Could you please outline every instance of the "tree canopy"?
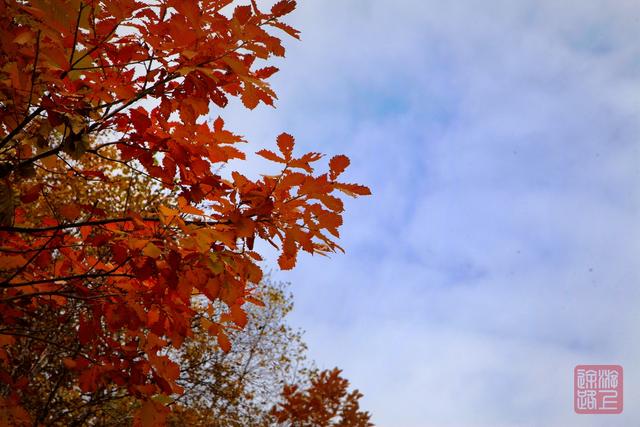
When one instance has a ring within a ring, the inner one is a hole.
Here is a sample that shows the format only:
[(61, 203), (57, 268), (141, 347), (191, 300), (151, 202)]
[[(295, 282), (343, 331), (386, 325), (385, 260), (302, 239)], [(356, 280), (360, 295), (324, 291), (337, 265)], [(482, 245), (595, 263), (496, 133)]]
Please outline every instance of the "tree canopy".
[[(231, 349), (230, 334), (247, 325), (247, 304), (265, 305), (256, 291), (263, 277), (262, 255), (253, 249), (257, 238), (278, 249), (281, 269), (294, 268), (299, 251), (320, 255), (341, 250), (337, 242), (344, 205), (338, 193), (354, 196), (370, 194), (368, 188), (339, 180), (349, 163), (347, 156), (333, 155), (321, 173), (315, 171), (323, 155), (315, 152), (297, 154), (293, 136), (285, 133), (256, 153), (280, 166), (280, 173), (253, 178), (234, 171), (223, 177), (218, 171), (231, 160), (246, 160), (242, 137), (226, 128), (221, 116), (211, 123), (205, 120), (208, 113), (225, 108), (230, 98), (239, 98), (249, 110), (263, 104), (273, 107), (276, 96), (266, 80), (278, 70), (268, 60), (285, 54), (280, 35), (298, 38), (299, 33), (282, 19), (296, 8), (295, 0), (280, 0), (268, 10), (261, 10), (255, 1), (240, 6), (231, 0), (140, 0), (5, 0), (0, 3), (0, 179), (0, 404), (6, 424), (44, 422), (58, 390), (69, 376), (77, 378), (77, 395), (100, 393), (113, 387), (142, 402), (135, 420), (144, 425), (154, 425), (169, 407), (169, 397), (184, 393), (181, 366), (171, 357), (204, 329), (225, 352)], [(31, 391), (38, 387), (48, 390), (51, 397), (32, 421), (26, 409)], [(56, 366), (57, 372), (41, 370), (41, 365)]]

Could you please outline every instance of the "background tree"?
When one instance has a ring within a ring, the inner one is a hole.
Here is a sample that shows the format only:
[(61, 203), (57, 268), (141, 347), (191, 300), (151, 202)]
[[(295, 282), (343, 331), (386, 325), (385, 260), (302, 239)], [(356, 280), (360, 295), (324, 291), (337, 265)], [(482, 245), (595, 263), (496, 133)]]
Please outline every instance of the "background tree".
[[(286, 286), (281, 283), (273, 283), (267, 280), (261, 283), (259, 292), (266, 307), (249, 309), (247, 328), (235, 330), (229, 334), (234, 346), (227, 352), (215, 345), (205, 328), (195, 327), (193, 337), (187, 338), (180, 350), (170, 357), (182, 368), (177, 382), (184, 388), (183, 394), (171, 396), (165, 403), (174, 409), (167, 419), (168, 425), (183, 426), (271, 426), (273, 421), (269, 411), (280, 399), (280, 394), (285, 384), (306, 383), (310, 372), (306, 360), (306, 348), (299, 333), (287, 325), (285, 317), (292, 308), (291, 295), (286, 293)], [(50, 357), (39, 340), (20, 339), (16, 350), (28, 350), (21, 353), (26, 359), (37, 360), (38, 365), (31, 378), (33, 386), (23, 401), (26, 412), (34, 419), (38, 418), (43, 425), (69, 426), (80, 425), (122, 426), (132, 424), (142, 403), (123, 388), (113, 384), (106, 384), (91, 393), (83, 393), (78, 384), (79, 377), (55, 356), (57, 350), (49, 345)], [(75, 348), (81, 347), (70, 339), (71, 322), (61, 325), (51, 316), (40, 323), (49, 331), (49, 341)]]
[[(199, 326), (193, 339), (187, 340), (177, 356), (183, 369), (179, 383), (186, 392), (176, 399), (186, 414), (197, 414), (202, 417), (197, 425), (208, 426), (222, 425), (226, 426), (269, 425), (272, 421), (268, 411), (279, 401), (282, 389), (287, 384), (304, 382), (310, 372), (306, 356), (306, 348), (300, 332), (293, 329), (286, 323), (286, 317), (293, 307), (292, 295), (287, 293), (287, 286), (282, 283), (275, 283), (265, 278), (258, 291), (265, 306), (249, 308), (247, 326), (230, 332), (230, 339), (233, 345), (228, 352), (210, 345), (210, 337), (206, 332), (208, 325), (206, 321)], [(180, 424), (182, 417), (177, 417), (176, 425)]]
[[(123, 407), (119, 402), (133, 396), (122, 383), (118, 384), (107, 379), (100, 384), (94, 383), (90, 390), (84, 390), (82, 382), (93, 382), (92, 378), (86, 375), (91, 372), (78, 369), (74, 359), (91, 351), (87, 346), (84, 336), (92, 333), (83, 322), (92, 301), (107, 298), (96, 291), (93, 295), (59, 284), (48, 291), (39, 293), (37, 304), (30, 304), (23, 294), (4, 298), (1, 303), (13, 306), (15, 310), (32, 309), (13, 324), (3, 323), (0, 333), (11, 340), (0, 352), (3, 358), (0, 368), (2, 377), (2, 395), (9, 396), (8, 406), (21, 402), (29, 418), (45, 425), (86, 425), (106, 413), (115, 413)], [(41, 194), (33, 202), (24, 204), (25, 216), (37, 224), (53, 212), (64, 212), (74, 204), (86, 205), (95, 201), (98, 194), (107, 214), (113, 215), (127, 208), (143, 213), (154, 212), (161, 203), (172, 203), (175, 199), (175, 193), (158, 191), (158, 186), (147, 176), (135, 173), (121, 165), (96, 157), (86, 156), (76, 162), (82, 168), (100, 170), (100, 178), (86, 176), (74, 170), (52, 171), (43, 167), (35, 168), (33, 174), (22, 181), (21, 185), (26, 187), (37, 186)], [(56, 252), (47, 253), (41, 250), (35, 259), (46, 255), (45, 262), (57, 262)], [(117, 333), (110, 338), (126, 345), (126, 334)], [(51, 246), (62, 252), (74, 247), (52, 242)], [(2, 257), (10, 257), (14, 253), (3, 249)], [(110, 155), (117, 155), (111, 146), (107, 151)], [(130, 400), (126, 405), (135, 405), (136, 399)], [(13, 386), (20, 381), (20, 387)]]
[(298, 384), (288, 385), (283, 389), (283, 401), (273, 408), (272, 414), (277, 422), (298, 427), (326, 427), (330, 426), (351, 427), (371, 426), (369, 412), (361, 411), (359, 407), (359, 400), (363, 395), (357, 390), (348, 392), (349, 382), (340, 375), (341, 371), (336, 369), (312, 373), (310, 385), (306, 388), (301, 388)]

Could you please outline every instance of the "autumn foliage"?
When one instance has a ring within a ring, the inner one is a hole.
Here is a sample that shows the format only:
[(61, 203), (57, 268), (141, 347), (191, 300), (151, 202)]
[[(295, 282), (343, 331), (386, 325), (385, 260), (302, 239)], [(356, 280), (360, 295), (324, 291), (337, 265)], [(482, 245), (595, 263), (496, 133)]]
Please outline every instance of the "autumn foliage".
[[(156, 396), (155, 400), (142, 402), (123, 388), (106, 383), (89, 393), (79, 390), (77, 379), (57, 358), (55, 352), (50, 355), (43, 354), (31, 380), (36, 385), (22, 401), (25, 410), (39, 418), (44, 425), (66, 426), (81, 425), (98, 425), (104, 427), (118, 427), (130, 425), (135, 422), (176, 427), (217, 427), (238, 426), (267, 427), (275, 425), (309, 425), (308, 421), (329, 420), (326, 414), (335, 412), (336, 400), (344, 401), (345, 388), (315, 386), (317, 378), (327, 376), (313, 368), (313, 364), (306, 356), (306, 349), (301, 332), (286, 324), (286, 316), (292, 308), (292, 295), (286, 292), (287, 284), (271, 282), (268, 278), (259, 284), (256, 291), (266, 306), (247, 306), (248, 323), (246, 327), (228, 330), (233, 345), (229, 351), (213, 346), (205, 322), (194, 322), (193, 336), (187, 337), (181, 347), (170, 351), (171, 358), (180, 365), (180, 374), (176, 382), (185, 390), (181, 395)], [(72, 321), (60, 326), (51, 316), (42, 316), (38, 326), (49, 331), (49, 339), (66, 346), (73, 347)], [(336, 420), (345, 422), (362, 421), (356, 426), (365, 426), (369, 414), (358, 410), (358, 392), (353, 392), (351, 407), (355, 407), (356, 411), (341, 412), (326, 425), (334, 425)], [(296, 410), (290, 412), (292, 390), (308, 390), (313, 404), (300, 407), (295, 398)], [(287, 408), (287, 422), (277, 421), (283, 417), (281, 408)], [(340, 379), (339, 386), (347, 385), (345, 380)], [(0, 425), (4, 425), (2, 417), (0, 412)], [(224, 309), (221, 303), (215, 310)]]
[[(0, 288), (0, 411), (2, 424), (33, 425), (46, 419), (48, 403), (35, 420), (22, 406), (30, 391), (39, 384), (39, 359), (51, 359), (65, 375), (77, 379), (77, 392), (90, 394), (116, 386), (140, 402), (136, 423), (156, 426), (170, 408), (166, 396), (181, 395), (180, 366), (169, 356), (194, 335), (194, 325), (203, 326), (223, 350), (231, 349), (230, 330), (246, 327), (246, 304), (263, 305), (254, 290), (262, 278), (261, 255), (253, 250), (257, 238), (278, 248), (281, 269), (294, 268), (299, 251), (322, 255), (341, 249), (336, 242), (344, 208), (338, 193), (354, 196), (370, 194), (368, 188), (339, 180), (350, 161), (344, 156), (332, 156), (324, 173), (314, 171), (322, 157), (319, 153), (297, 154), (293, 136), (284, 133), (257, 154), (281, 166), (278, 174), (252, 178), (231, 170), (223, 176), (220, 167), (232, 160), (244, 160), (243, 138), (226, 128), (222, 117), (208, 123), (206, 115), (223, 108), (235, 96), (250, 110), (261, 104), (272, 106), (276, 97), (266, 80), (277, 71), (267, 60), (286, 53), (279, 36), (298, 37), (298, 32), (281, 20), (295, 8), (295, 0), (281, 0), (266, 11), (255, 4), (237, 5), (231, 0), (161, 0), (153, 1), (119, 0), (3, 0), (0, 4)], [(58, 386), (51, 384), (51, 401)]]
[(341, 376), (341, 370), (335, 369), (314, 373), (308, 388), (302, 390), (297, 384), (285, 386), (283, 391), (284, 401), (272, 409), (272, 414), (277, 422), (302, 427), (364, 427), (374, 425), (369, 422), (370, 416), (367, 412), (361, 411), (358, 402), (362, 395), (356, 390), (348, 392), (349, 381)]

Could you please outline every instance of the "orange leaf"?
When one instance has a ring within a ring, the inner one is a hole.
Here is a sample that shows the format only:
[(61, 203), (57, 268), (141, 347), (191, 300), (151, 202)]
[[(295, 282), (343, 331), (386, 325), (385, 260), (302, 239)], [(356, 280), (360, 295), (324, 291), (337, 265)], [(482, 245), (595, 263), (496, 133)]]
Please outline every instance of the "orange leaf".
[(254, 109), (259, 103), (260, 99), (259, 92), (253, 84), (245, 82), (244, 89), (242, 94), (241, 99), (245, 107), (249, 109)]
[(287, 161), (291, 159), (291, 157), (294, 145), (294, 139), (292, 135), (285, 133), (281, 133), (277, 138), (277, 144), (281, 152), (284, 156)]
[(339, 190), (350, 196), (355, 197), (359, 195), (371, 195), (371, 191), (368, 187), (357, 184), (336, 183), (334, 187)]
[(26, 263), (26, 259), (22, 256), (18, 255), (4, 255), (0, 257), (0, 271), (5, 270), (10, 270), (15, 269), (20, 267)]
[(19, 34), (14, 38), (13, 43), (20, 44), (25, 44), (28, 42), (33, 42), (36, 38), (34, 33), (28, 30), (24, 31)]
[(252, 237), (254, 233), (255, 229), (255, 223), (251, 219), (244, 217), (240, 217), (234, 224), (236, 228), (237, 236), (241, 238), (246, 237)]
[(286, 236), (284, 240), (282, 248), (282, 252), (278, 260), (279, 265), (282, 270), (289, 270), (293, 268), (296, 263), (296, 259), (298, 248), (295, 241), (290, 232), (287, 232)]
[(72, 369), (76, 367), (77, 366), (77, 362), (70, 358), (65, 358), (63, 359), (63, 363), (68, 369)]
[(255, 297), (251, 296), (246, 296), (245, 299), (246, 301), (254, 304), (261, 307), (265, 307), (265, 303), (261, 300)]
[(76, 219), (80, 216), (81, 212), (80, 208), (75, 204), (67, 204), (59, 208), (59, 213), (66, 219), (72, 221)]
[(288, 25), (278, 21), (273, 21), (275, 22), (269, 22), (269, 25), (280, 29), (289, 35), (297, 39), (300, 39), (300, 31), (299, 31), (292, 27)]
[(182, 213), (196, 215), (204, 215), (204, 212), (202, 210), (190, 205), (184, 197), (180, 197), (179, 196), (178, 201), (179, 208)]
[(283, 270), (290, 270), (294, 268), (296, 263), (296, 259), (297, 258), (288, 256), (284, 253), (283, 253), (279, 256), (278, 261), (279, 267)]
[(269, 160), (280, 163), (287, 163), (285, 162), (287, 161), (280, 157), (275, 153), (269, 150), (263, 149), (257, 152), (256, 153), (256, 154), (268, 160)]
[(230, 307), (231, 313), (231, 320), (237, 325), (242, 328), (244, 328), (248, 321), (247, 317), (247, 313), (238, 305), (234, 305)]
[(218, 343), (223, 351), (227, 354), (231, 349), (231, 343), (228, 337), (222, 329), (223, 328), (218, 328), (217, 333), (217, 339)]
[(293, 11), (296, 6), (296, 2), (293, 0), (281, 0), (273, 5), (271, 9), (271, 14), (275, 16), (275, 17), (279, 17), (287, 14)]
[(160, 403), (153, 400), (146, 400), (136, 412), (134, 418), (134, 427), (157, 427), (165, 425), (168, 409)]
[(319, 196), (319, 198), (325, 206), (333, 211), (337, 212), (341, 212), (344, 210), (344, 206), (342, 200), (336, 197), (326, 194), (324, 195)]
[(342, 155), (337, 155), (332, 158), (329, 163), (330, 169), (330, 176), (333, 181), (349, 166), (350, 162), (349, 157)]
[(15, 342), (16, 341), (14, 337), (10, 335), (8, 335), (0, 334), (0, 346), (2, 346), (13, 345)]

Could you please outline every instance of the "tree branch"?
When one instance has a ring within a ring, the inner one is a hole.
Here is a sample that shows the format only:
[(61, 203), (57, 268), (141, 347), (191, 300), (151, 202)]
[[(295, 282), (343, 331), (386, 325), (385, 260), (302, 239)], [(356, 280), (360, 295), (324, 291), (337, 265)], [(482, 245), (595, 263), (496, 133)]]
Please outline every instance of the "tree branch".
[(17, 295), (12, 297), (0, 299), (0, 304), (5, 304), (17, 300), (27, 298), (31, 298), (43, 296), (60, 296), (66, 298), (80, 300), (84, 301), (88, 301), (105, 298), (113, 296), (120, 296), (120, 294), (103, 294), (89, 297), (85, 297), (67, 293), (64, 291), (50, 291), (46, 292), (41, 292), (26, 294)]
[[(132, 217), (124, 217), (120, 218), (110, 218), (98, 220), (93, 220), (67, 224), (60, 224), (53, 226), (36, 228), (26, 227), (4, 226), (0, 227), (0, 232), (29, 233), (36, 233), (77, 228), (87, 226), (93, 226), (110, 224), (114, 223), (131, 222), (136, 220)], [(193, 225), (210, 226), (231, 223), (228, 221), (214, 221), (192, 220), (186, 220), (185, 223)], [(146, 217), (141, 220), (147, 222), (160, 222), (160, 217)]]
[(69, 276), (61, 277), (53, 277), (55, 278), (37, 280), (22, 282), (11, 284), (6, 281), (0, 284), (0, 288), (15, 288), (19, 287), (36, 285), (60, 281), (67, 281), (79, 279), (88, 279), (106, 277), (122, 277), (135, 278), (135, 276), (130, 274), (122, 273), (104, 272), (106, 273), (101, 273), (81, 274)]
[(0, 141), (0, 149), (4, 147), (7, 143), (11, 141), (11, 139), (19, 133), (26, 125), (43, 111), (44, 111), (44, 107), (38, 106), (33, 112), (23, 119), (23, 121), (15, 128)]

